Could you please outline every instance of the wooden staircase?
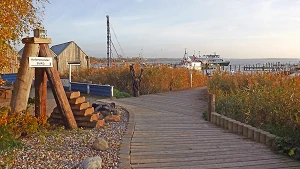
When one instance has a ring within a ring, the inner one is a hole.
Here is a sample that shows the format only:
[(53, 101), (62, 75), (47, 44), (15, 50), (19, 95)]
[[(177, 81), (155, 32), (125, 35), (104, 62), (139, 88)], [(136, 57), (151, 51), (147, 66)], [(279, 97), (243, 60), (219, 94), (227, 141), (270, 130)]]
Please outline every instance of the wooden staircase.
[[(67, 97), (69, 101), (75, 119), (78, 127), (92, 128), (97, 127), (103, 127), (105, 123), (105, 119), (100, 118), (100, 113), (96, 112), (95, 112), (93, 107), (90, 107), (90, 103), (86, 101), (84, 96), (80, 96), (80, 92), (76, 92), (66, 92)], [(55, 107), (48, 120), (49, 123), (60, 124), (64, 124), (63, 120), (59, 111), (57, 107)]]

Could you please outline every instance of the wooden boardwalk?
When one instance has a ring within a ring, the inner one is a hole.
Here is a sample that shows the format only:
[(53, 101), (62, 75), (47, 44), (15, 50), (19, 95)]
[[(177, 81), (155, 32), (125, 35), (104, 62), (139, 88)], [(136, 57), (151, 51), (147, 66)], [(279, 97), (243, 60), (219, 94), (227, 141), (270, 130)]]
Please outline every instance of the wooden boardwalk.
[(180, 169), (184, 168), (207, 169), (219, 168), (242, 169), (270, 169), (276, 168), (280, 169), (287, 168), (300, 168), (300, 162), (281, 155), (275, 154), (266, 146), (260, 143), (257, 143), (246, 138), (235, 134), (229, 133), (204, 120), (201, 116), (203, 111), (207, 109), (206, 87), (194, 89), (160, 94), (142, 96), (137, 98), (118, 99), (117, 103), (134, 110), (136, 124), (130, 147), (131, 153), (130, 158), (132, 168), (161, 168)]

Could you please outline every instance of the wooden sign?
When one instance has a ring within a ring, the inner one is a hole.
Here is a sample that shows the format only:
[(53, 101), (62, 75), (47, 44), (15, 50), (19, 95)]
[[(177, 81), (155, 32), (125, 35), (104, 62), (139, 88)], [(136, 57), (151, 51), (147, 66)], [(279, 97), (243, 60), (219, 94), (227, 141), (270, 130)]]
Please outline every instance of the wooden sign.
[(29, 67), (53, 67), (53, 62), (52, 57), (29, 57)]

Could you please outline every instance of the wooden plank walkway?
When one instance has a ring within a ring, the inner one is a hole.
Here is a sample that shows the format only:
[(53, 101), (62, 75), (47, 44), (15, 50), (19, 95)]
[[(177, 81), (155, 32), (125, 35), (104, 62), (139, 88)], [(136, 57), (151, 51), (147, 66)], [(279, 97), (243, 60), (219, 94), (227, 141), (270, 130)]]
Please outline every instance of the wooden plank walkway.
[(142, 96), (137, 98), (118, 99), (117, 103), (134, 110), (136, 124), (130, 147), (131, 153), (130, 159), (132, 168), (168, 168), (173, 169), (177, 168), (204, 169), (226, 168), (235, 169), (258, 169), (289, 168), (300, 168), (300, 162), (281, 155), (275, 154), (266, 146), (260, 143), (255, 142), (238, 135), (227, 132), (206, 121), (201, 117), (203, 112), (207, 109), (207, 105), (206, 88), (193, 89), (175, 92)]

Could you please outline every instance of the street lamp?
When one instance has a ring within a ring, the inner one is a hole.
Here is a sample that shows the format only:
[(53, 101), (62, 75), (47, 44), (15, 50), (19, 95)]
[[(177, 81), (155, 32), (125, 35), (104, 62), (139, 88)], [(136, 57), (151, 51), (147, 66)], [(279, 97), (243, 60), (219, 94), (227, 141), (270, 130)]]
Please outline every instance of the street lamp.
[(69, 91), (71, 91), (71, 74), (72, 70), (71, 72), (71, 66), (80, 66), (81, 65), (80, 62), (81, 64), (80, 60), (79, 62), (74, 61), (70, 61), (68, 62), (69, 68)]
[(34, 34), (34, 37), (41, 38), (46, 38), (47, 34), (47, 30), (45, 29), (43, 28), (45, 27), (40, 26), (38, 27), (37, 28), (33, 30)]

